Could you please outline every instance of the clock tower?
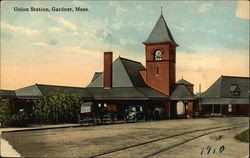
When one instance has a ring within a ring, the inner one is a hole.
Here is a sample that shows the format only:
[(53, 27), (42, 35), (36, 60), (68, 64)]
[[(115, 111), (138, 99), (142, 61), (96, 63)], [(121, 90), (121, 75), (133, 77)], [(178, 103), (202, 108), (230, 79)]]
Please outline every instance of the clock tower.
[(148, 86), (161, 92), (166, 95), (170, 96), (171, 90), (170, 92), (171, 88), (175, 83), (176, 79), (176, 48), (178, 45), (175, 41), (168, 27), (162, 14), (161, 15), (153, 29), (148, 38), (143, 44), (145, 45), (146, 65), (146, 70), (144, 78)]

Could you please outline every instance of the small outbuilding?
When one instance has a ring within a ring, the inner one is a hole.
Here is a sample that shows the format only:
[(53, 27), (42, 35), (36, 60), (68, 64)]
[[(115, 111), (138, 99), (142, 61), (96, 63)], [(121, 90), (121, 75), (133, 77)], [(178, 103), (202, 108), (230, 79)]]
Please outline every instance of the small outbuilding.
[(222, 116), (220, 115), (248, 116), (249, 114), (249, 88), (250, 78), (248, 77), (225, 76), (221, 76), (218, 80), (201, 95), (201, 103), (200, 101), (201, 107), (201, 113), (206, 116), (212, 116), (210, 115), (217, 116), (215, 115)]

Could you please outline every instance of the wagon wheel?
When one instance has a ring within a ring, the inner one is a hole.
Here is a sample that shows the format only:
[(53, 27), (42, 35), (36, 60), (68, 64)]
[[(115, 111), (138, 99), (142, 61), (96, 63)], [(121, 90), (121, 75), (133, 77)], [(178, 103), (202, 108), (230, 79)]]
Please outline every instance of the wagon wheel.
[(82, 124), (82, 119), (80, 114), (78, 112), (77, 115), (77, 119), (79, 124)]
[(124, 123), (127, 123), (127, 119), (128, 118), (124, 117)]
[(144, 114), (143, 118), (143, 122), (146, 122), (146, 118)]
[(100, 117), (96, 116), (95, 115), (93, 119), (94, 121), (95, 126), (96, 125), (101, 124), (102, 121), (101, 121)]
[(134, 117), (134, 122), (137, 122), (137, 116)]
[(93, 117), (94, 124), (97, 125), (98, 123), (97, 118), (95, 117)]

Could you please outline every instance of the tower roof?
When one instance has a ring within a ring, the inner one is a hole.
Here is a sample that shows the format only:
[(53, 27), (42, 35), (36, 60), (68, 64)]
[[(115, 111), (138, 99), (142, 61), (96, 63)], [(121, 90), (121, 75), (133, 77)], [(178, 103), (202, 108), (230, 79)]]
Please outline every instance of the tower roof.
[(148, 38), (145, 42), (142, 43), (146, 44), (161, 43), (163, 43), (170, 42), (175, 44), (177, 47), (178, 45), (175, 41), (167, 25), (163, 16), (164, 15), (160, 15), (160, 16), (156, 24), (153, 29)]
[(195, 95), (187, 89), (185, 85), (181, 84), (177, 84), (175, 85), (174, 86), (174, 87), (170, 97), (172, 101), (173, 100), (195, 100)]
[(175, 83), (177, 84), (179, 84), (188, 85), (186, 86), (191, 85), (195, 85), (191, 83), (186, 80), (183, 79), (183, 78), (177, 82)]

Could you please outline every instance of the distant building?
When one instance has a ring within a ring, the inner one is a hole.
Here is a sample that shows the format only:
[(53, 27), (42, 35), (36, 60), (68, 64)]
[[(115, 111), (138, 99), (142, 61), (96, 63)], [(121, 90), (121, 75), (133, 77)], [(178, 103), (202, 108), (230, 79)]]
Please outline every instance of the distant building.
[(16, 95), (15, 90), (0, 90), (0, 99), (9, 98), (16, 98)]
[(249, 92), (250, 86), (249, 88), (250, 79), (249, 77), (245, 77), (225, 76), (221, 76), (217, 81), (202, 94), (200, 103), (201, 105), (201, 113), (204, 115), (239, 115), (248, 116), (249, 114)]

